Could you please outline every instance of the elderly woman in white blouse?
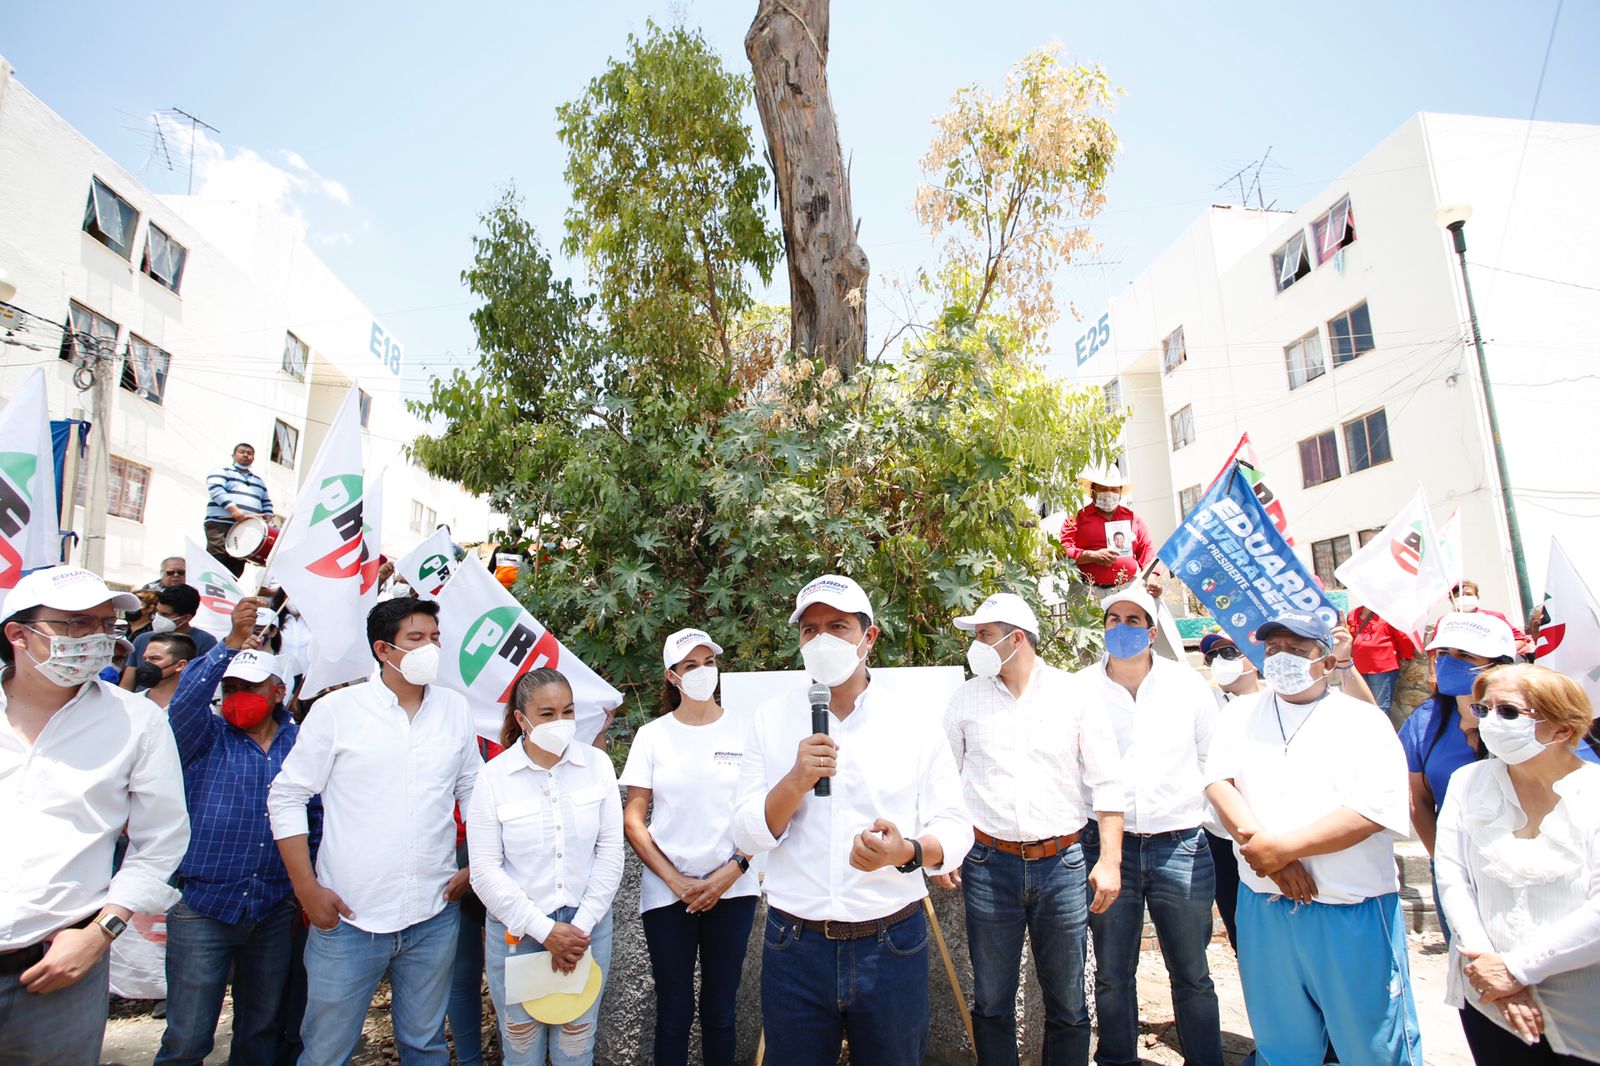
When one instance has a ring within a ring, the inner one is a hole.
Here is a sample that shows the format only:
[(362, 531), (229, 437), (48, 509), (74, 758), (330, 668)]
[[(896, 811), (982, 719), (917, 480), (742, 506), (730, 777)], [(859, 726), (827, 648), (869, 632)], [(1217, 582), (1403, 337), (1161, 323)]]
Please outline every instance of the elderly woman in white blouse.
[(1464, 1031), (1479, 1066), (1516, 1066), (1523, 1063), (1600, 1062), (1600, 767), (1580, 761), (1573, 751), (1590, 727), (1593, 712), (1581, 686), (1571, 678), (1536, 665), (1514, 665), (1492, 669), (1476, 679), (1470, 711), (1480, 719), (1479, 737), (1495, 759), (1467, 765), (1453, 775), (1438, 821), (1435, 857), (1441, 902), (1452, 930), (1450, 999), (1461, 1011)]
[[(502, 739), (505, 750), (481, 770), (466, 819), (472, 886), (486, 909), (486, 971), (500, 1032), (504, 1062), (513, 1066), (543, 1066), (547, 1058), (557, 1066), (588, 1066), (592, 1063), (599, 1005), (611, 963), (612, 903), (622, 877), (624, 841), (620, 798), (614, 768), (606, 753), (574, 741), (575, 715), (572, 687), (560, 672), (547, 668), (530, 671), (518, 681), (508, 708)], [(506, 959), (549, 951), (552, 971), (571, 975), (588, 953), (602, 973), (600, 993), (584, 1013), (562, 1025), (546, 1025), (529, 1014), (521, 1002), (506, 1002)]]

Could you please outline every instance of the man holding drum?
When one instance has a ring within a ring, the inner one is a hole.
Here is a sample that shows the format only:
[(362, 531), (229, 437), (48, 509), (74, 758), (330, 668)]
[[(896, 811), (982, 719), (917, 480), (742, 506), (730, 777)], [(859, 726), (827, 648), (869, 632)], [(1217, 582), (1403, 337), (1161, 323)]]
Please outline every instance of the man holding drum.
[(210, 554), (236, 576), (241, 576), (246, 560), (229, 554), (226, 544), (227, 535), (237, 522), (255, 517), (269, 518), (273, 512), (271, 499), (264, 480), (250, 469), (256, 455), (254, 447), (247, 443), (240, 443), (233, 449), (232, 463), (209, 475), (207, 480), (208, 500), (204, 522), (207, 546)]

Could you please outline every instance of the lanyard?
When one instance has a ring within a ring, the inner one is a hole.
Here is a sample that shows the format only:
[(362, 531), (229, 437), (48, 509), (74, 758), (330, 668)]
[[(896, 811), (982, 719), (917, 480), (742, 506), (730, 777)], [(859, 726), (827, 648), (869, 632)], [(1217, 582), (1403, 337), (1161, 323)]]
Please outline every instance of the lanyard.
[(1310, 710), (1292, 734), (1285, 734), (1281, 713), (1281, 707), (1277, 692), (1273, 695), (1275, 714), (1280, 734), (1283, 741), (1283, 751), (1287, 754), (1291, 743), (1309, 721), (1316, 709), (1327, 695), (1326, 691), (1313, 702)]

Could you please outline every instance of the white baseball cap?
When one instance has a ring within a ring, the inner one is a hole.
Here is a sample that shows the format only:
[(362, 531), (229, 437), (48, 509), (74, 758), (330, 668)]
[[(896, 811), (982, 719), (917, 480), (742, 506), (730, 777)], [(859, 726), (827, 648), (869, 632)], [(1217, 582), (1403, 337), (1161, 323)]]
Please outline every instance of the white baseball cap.
[(797, 623), (805, 609), (816, 603), (825, 603), (843, 612), (865, 614), (871, 622), (875, 622), (875, 615), (870, 601), (861, 586), (851, 578), (841, 575), (828, 574), (816, 578), (804, 586), (796, 598), (796, 606), (789, 619), (790, 624)]
[(236, 678), (255, 685), (270, 678), (284, 679), (285, 673), (278, 656), (259, 650), (245, 649), (237, 653), (229, 664), (223, 676), (225, 678)]
[(713, 640), (705, 631), (695, 628), (686, 628), (675, 632), (668, 637), (664, 643), (662, 656), (664, 667), (671, 668), (683, 661), (697, 646), (709, 646), (715, 654), (722, 654), (724, 649)]
[(1079, 478), (1080, 483), (1086, 485), (1098, 484), (1111, 489), (1128, 489), (1133, 487), (1134, 482), (1114, 466), (1108, 467), (1095, 467), (1086, 469), (1080, 473)]
[(1442, 617), (1426, 650), (1454, 649), (1491, 659), (1516, 656), (1515, 638), (1509, 624), (1500, 618), (1480, 612), (1451, 612)]
[(1036, 637), (1040, 636), (1040, 627), (1035, 613), (1022, 597), (1009, 593), (996, 593), (984, 600), (972, 615), (956, 617), (954, 624), (959, 630), (972, 631), (983, 623), (1004, 623), (1026, 631)]
[(1140, 607), (1154, 624), (1158, 616), (1158, 611), (1156, 602), (1142, 585), (1135, 583), (1123, 589), (1113, 592), (1102, 599), (1101, 603), (1102, 609), (1109, 610), (1112, 605), (1119, 602), (1131, 603)]
[(55, 566), (37, 570), (25, 576), (5, 595), (0, 617), (9, 618), (18, 613), (42, 606), (67, 611), (79, 611), (109, 603), (114, 609), (129, 612), (142, 610), (142, 605), (133, 593), (112, 591), (99, 576), (87, 570), (69, 566)]

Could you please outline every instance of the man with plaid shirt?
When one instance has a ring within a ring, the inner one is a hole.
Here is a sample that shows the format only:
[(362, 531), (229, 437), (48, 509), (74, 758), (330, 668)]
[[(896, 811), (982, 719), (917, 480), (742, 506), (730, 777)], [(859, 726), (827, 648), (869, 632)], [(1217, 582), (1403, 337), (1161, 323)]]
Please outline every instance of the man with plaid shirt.
[[(277, 1060), (281, 1009), (292, 966), (293, 927), (299, 910), (267, 817), (267, 794), (299, 732), (284, 704), (284, 669), (276, 656), (256, 648), (253, 632), (258, 602), (247, 596), (234, 608), (231, 633), (204, 657), (187, 667), (167, 709), (179, 752), (193, 832), (178, 871), (182, 898), (167, 915), (167, 1025), (156, 1060), (157, 1064), (200, 1064), (212, 1050), (221, 1004), (232, 971), (233, 1029), (230, 1063), (269, 1064)], [(320, 805), (313, 799), (313, 848), (320, 828)], [(221, 681), (221, 717), (211, 712), (211, 700)]]

